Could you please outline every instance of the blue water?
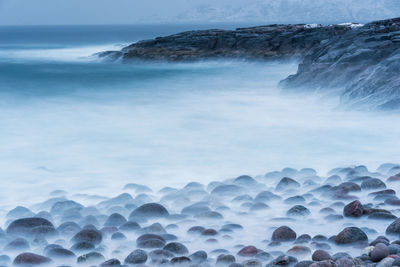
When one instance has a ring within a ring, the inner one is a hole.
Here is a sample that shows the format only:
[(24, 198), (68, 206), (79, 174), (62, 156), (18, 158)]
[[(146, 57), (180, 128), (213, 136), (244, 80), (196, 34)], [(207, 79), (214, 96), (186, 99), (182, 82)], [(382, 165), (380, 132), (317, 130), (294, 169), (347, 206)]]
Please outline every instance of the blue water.
[(92, 54), (109, 49), (119, 49), (130, 42), (191, 29), (195, 26), (154, 25), (145, 26), (0, 27), (0, 174), (2, 181), (0, 200), (8, 205), (47, 198), (47, 193), (55, 189), (64, 189), (73, 193), (86, 192), (112, 195), (126, 183), (135, 182), (149, 184), (156, 188), (166, 185), (183, 184), (190, 180), (197, 180), (205, 183), (213, 179), (218, 180), (244, 174), (258, 175), (289, 166), (297, 168), (312, 167), (323, 172), (335, 167), (356, 164), (365, 164), (373, 169), (383, 162), (399, 162), (399, 137), (398, 115), (347, 111), (337, 107), (339, 103), (337, 97), (317, 95), (287, 95), (277, 87), (279, 81), (297, 70), (296, 62), (275, 63), (234, 61), (213, 61), (194, 63), (156, 63), (112, 64), (99, 62)]

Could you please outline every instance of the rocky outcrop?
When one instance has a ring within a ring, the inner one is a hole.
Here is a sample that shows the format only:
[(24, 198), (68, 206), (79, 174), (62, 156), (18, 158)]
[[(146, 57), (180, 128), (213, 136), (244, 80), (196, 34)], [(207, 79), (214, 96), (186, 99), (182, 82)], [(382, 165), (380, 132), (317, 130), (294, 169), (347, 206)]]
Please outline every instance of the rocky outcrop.
[(119, 51), (108, 51), (96, 54), (101, 58), (111, 61), (129, 62), (137, 60), (185, 61), (228, 58), (240, 58), (262, 60), (285, 59), (296, 59), (301, 61), (297, 73), (283, 80), (280, 84), (286, 90), (294, 90), (305, 89), (313, 91), (335, 89), (340, 93), (343, 104), (355, 107), (375, 107), (381, 109), (389, 109), (400, 108), (400, 18), (396, 18), (369, 23), (365, 25), (347, 23), (343, 24), (326, 26), (305, 24), (283, 25), (272, 25), (244, 28), (239, 28), (235, 30), (212, 30), (190, 31), (138, 42), (128, 46)]
[(300, 64), (297, 73), (283, 80), (280, 84), (285, 88), (292, 88), (298, 90), (299, 87), (306, 88), (313, 90), (321, 88), (340, 88), (342, 96), (342, 103), (358, 107), (375, 107), (383, 109), (400, 108), (400, 18), (387, 20), (373, 22), (347, 32), (342, 35), (333, 38), (327, 42), (322, 43), (308, 54)]
[(300, 58), (306, 53), (316, 47), (323, 41), (329, 40), (336, 36), (340, 36), (351, 29), (351, 25), (333, 25), (324, 27), (320, 25), (308, 25), (304, 24), (286, 25), (272, 25), (244, 28), (239, 28), (235, 30), (218, 30), (218, 29), (184, 32), (164, 37), (160, 37), (150, 40), (141, 41), (128, 46), (119, 51), (108, 51), (98, 54), (98, 56), (112, 60), (120, 59), (124, 62), (128, 62), (136, 59), (150, 60), (186, 61), (195, 60), (227, 58), (270, 59), (295, 58)]

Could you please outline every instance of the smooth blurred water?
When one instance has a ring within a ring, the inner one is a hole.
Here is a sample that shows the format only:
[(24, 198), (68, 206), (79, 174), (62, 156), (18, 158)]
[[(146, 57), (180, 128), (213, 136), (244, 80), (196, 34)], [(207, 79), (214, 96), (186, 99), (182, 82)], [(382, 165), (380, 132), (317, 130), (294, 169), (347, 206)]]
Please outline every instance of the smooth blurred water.
[(398, 137), (400, 133), (397, 114), (347, 111), (338, 107), (338, 99), (333, 96), (290, 94), (283, 93), (277, 86), (279, 81), (297, 70), (296, 62), (279, 62), (212, 61), (193, 63), (154, 63), (114, 64), (98, 62), (91, 54), (108, 49), (118, 49), (123, 45), (139, 40), (189, 29), (194, 26), (164, 26), (7, 27), (0, 28), (0, 173), (2, 183), (0, 197), (3, 206), (13, 206), (47, 198), (49, 192), (55, 189), (64, 189), (73, 193), (87, 192), (112, 196), (128, 182), (142, 183), (158, 188), (167, 185), (182, 184), (194, 180), (204, 183), (245, 174), (256, 175), (290, 166), (296, 168), (313, 167), (323, 172), (335, 167), (356, 164), (365, 164), (373, 169), (383, 162), (400, 162)]

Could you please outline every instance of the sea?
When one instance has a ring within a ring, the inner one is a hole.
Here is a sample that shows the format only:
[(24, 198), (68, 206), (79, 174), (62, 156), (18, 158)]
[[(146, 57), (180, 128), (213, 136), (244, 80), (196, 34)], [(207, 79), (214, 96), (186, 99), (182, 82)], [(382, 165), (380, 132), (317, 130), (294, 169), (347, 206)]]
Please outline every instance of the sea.
[(300, 90), (288, 92), (279, 87), (279, 81), (296, 72), (299, 61), (276, 62), (233, 60), (212, 60), (187, 63), (139, 62), (129, 64), (102, 62), (94, 53), (109, 50), (117, 50), (137, 41), (194, 29), (217, 28), (232, 29), (238, 25), (163, 25), (54, 26), (0, 26), (0, 212), (19, 205), (27, 205), (48, 199), (53, 190), (64, 190), (75, 196), (87, 194), (112, 197), (118, 194), (126, 183), (139, 183), (159, 189), (165, 186), (181, 186), (193, 180), (205, 184), (211, 181), (220, 181), (241, 175), (262, 176), (266, 173), (288, 167), (299, 169), (311, 167), (324, 177), (331, 168), (362, 165), (374, 170), (385, 162), (400, 163), (399, 122), (400, 114), (344, 108), (340, 103), (340, 95), (322, 88), (313, 93)]

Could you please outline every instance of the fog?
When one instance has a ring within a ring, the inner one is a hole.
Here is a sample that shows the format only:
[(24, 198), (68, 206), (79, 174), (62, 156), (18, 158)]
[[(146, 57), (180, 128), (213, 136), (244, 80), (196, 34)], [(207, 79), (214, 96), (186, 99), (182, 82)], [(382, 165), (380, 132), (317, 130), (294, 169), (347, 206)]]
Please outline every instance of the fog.
[(398, 162), (400, 128), (395, 123), (399, 114), (349, 111), (339, 106), (339, 100), (334, 93), (309, 95), (284, 93), (277, 85), (279, 80), (296, 71), (297, 63), (264, 63), (235, 61), (165, 64), (159, 63), (126, 65), (98, 63), (79, 58), (62, 63), (46, 60), (40, 63), (20, 62), (18, 58), (6, 64), (8, 74), (4, 74), (0, 106), (0, 144), (1, 148), (0, 163), (2, 182), (1, 193), (2, 203), (29, 203), (46, 198), (48, 193), (55, 189), (62, 189), (72, 193), (92, 193), (111, 196), (129, 182), (142, 183), (159, 189), (163, 186), (182, 185), (192, 180), (204, 183), (238, 176), (242, 174), (259, 175), (286, 167), (300, 168), (313, 167), (323, 174), (333, 167), (364, 164), (373, 169), (383, 162)]

